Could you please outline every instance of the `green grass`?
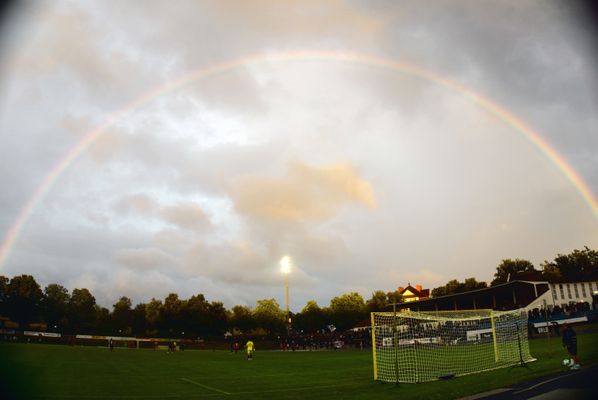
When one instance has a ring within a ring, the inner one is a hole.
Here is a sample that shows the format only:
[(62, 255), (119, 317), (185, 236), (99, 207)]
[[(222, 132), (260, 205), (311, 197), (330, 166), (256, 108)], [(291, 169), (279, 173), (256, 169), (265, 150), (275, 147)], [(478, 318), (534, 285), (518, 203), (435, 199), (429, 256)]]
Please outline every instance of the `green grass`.
[[(332, 397), (346, 399), (422, 399), (440, 399), (455, 398), (509, 385), (564, 370), (560, 363), (567, 356), (560, 344), (560, 338), (534, 340), (530, 342), (531, 354), (539, 360), (529, 364), (530, 369), (515, 367), (460, 377), (450, 380), (416, 384), (382, 384), (373, 382), (371, 351), (276, 352), (257, 351), (253, 361), (247, 361), (242, 352), (236, 355), (226, 351), (188, 351), (169, 354), (163, 351), (118, 349), (111, 353), (105, 348), (76, 347), (32, 344), (0, 344), (0, 379), (3, 383), (5, 393), (10, 390), (16, 398), (83, 399), (288, 399), (328, 399)], [(598, 333), (578, 336), (581, 362), (585, 365), (598, 362)]]

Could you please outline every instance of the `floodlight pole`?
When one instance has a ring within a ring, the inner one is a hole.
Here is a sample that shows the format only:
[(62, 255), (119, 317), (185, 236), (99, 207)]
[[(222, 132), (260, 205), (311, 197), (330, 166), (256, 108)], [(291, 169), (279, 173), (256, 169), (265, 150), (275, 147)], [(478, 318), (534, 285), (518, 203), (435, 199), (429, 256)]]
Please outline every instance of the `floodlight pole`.
[(286, 308), (287, 336), (289, 336), (290, 331), (291, 319), (290, 321), (289, 301), (289, 272), (285, 272), (285, 277), (286, 297)]
[(396, 303), (396, 296), (394, 296), (393, 303), (393, 346), (395, 366), (395, 385), (399, 385), (399, 374), (398, 353), (397, 355), (398, 349), (398, 337), (397, 326)]
[(280, 262), (281, 268), (282, 266), (282, 271), (285, 275), (285, 279), (286, 301), (286, 319), (285, 323), (287, 330), (287, 338), (289, 337), (291, 328), (291, 322), (289, 306), (289, 275), (291, 267), (291, 258), (287, 255), (282, 258)]

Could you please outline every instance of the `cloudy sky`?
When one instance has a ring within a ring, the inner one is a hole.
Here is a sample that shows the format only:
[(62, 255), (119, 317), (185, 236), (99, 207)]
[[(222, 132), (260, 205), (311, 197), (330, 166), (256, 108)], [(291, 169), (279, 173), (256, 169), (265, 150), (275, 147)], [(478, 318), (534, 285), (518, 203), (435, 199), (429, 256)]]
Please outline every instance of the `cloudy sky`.
[[(355, 290), (367, 298), (375, 289), (390, 291), (409, 282), (433, 288), (453, 279), (489, 280), (503, 258), (525, 258), (536, 264), (585, 245), (598, 249), (598, 89), (597, 56), (592, 25), (579, 3), (544, 1), (448, 1), (425, 2), (336, 0), (324, 1), (76, 1), (30, 2), (5, 11), (0, 28), (0, 230), (2, 275), (33, 274), (42, 286), (53, 283), (90, 289), (100, 304), (109, 307), (124, 294), (136, 303), (175, 292), (185, 299), (199, 292), (230, 307), (272, 297), (284, 306), (284, 278), (277, 263), (286, 253), (292, 257), (291, 310), (298, 311), (312, 298), (324, 307), (335, 296)], [(472, 99), (472, 92), (489, 100), (486, 106)], [(568, 164), (580, 181), (562, 171)], [(546, 155), (551, 147), (557, 160)]]

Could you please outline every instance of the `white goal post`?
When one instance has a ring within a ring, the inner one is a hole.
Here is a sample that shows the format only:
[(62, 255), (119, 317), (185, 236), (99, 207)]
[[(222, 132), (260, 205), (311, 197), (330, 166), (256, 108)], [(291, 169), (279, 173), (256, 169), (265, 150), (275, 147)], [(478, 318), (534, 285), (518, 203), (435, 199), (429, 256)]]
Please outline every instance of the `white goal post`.
[(378, 381), (415, 383), (436, 380), (440, 378), (475, 373), (535, 361), (529, 350), (526, 310), (520, 309), (511, 311), (473, 310), (440, 311), (434, 312), (375, 312), (371, 313), (374, 379)]

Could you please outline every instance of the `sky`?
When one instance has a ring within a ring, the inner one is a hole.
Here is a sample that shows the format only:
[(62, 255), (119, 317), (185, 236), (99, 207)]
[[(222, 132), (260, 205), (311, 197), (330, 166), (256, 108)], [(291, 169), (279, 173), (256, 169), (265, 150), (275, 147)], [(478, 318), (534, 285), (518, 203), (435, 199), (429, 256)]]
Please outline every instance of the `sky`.
[(274, 298), (284, 307), (286, 283), (278, 262), (285, 255), (291, 256), (290, 308), (297, 313), (310, 299), (325, 307), (333, 297), (356, 291), (367, 299), (376, 290), (391, 291), (411, 283), (432, 289), (452, 279), (490, 281), (502, 259), (523, 258), (540, 268), (542, 262), (583, 247), (598, 248), (598, 80), (596, 35), (583, 3), (556, 1), (296, 1), (64, 1), (32, 1), (4, 9), (0, 27), (0, 202), (0, 276), (32, 274), (43, 287), (56, 282), (70, 289), (88, 287), (99, 304), (110, 307), (123, 295), (138, 303), (176, 293), (183, 299), (202, 292), (208, 300), (253, 307), (258, 299)]

